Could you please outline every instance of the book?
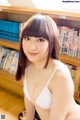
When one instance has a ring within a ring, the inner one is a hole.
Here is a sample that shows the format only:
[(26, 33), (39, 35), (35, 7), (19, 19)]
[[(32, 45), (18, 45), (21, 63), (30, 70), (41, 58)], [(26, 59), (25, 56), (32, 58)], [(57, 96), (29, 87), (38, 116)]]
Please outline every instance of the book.
[(77, 58), (80, 58), (80, 31), (79, 29), (79, 33), (78, 42), (78, 49), (77, 52), (78, 50), (77, 54)]
[(5, 53), (2, 59), (2, 61), (0, 65), (0, 68), (4, 69), (5, 63), (6, 65), (7, 58), (10, 52), (10, 49), (6, 48), (5, 51)]
[(16, 52), (12, 60), (8, 70), (10, 73), (15, 74), (16, 73), (18, 64), (19, 52), (16, 51)]
[(5, 52), (5, 48), (1, 46), (0, 47), (0, 65), (1, 63), (1, 62)]
[(4, 70), (8, 71), (9, 67), (14, 56), (16, 51), (14, 50), (10, 50), (10, 53), (7, 55), (5, 63), (3, 67)]

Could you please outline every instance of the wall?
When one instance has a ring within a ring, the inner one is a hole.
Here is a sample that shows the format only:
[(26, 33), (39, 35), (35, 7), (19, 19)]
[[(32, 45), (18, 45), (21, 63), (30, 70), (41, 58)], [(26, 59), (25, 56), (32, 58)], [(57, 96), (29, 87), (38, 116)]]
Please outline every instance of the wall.
[[(27, 7), (32, 8), (47, 9), (56, 10), (60, 11), (73, 12), (80, 13), (80, 4), (80, 0), (77, 0), (79, 1), (79, 3), (73, 2), (75, 3), (69, 2), (66, 3), (66, 2), (64, 4), (63, 0), (56, 0), (52, 1), (54, 0), (0, 0), (0, 5), (10, 6), (14, 6)], [(71, 1), (73, 0), (64, 0), (65, 1)], [(74, 0), (73, 1), (78, 1), (76, 0)]]
[(35, 8), (36, 7), (31, 0), (7, 0), (10, 4), (12, 6), (17, 6), (26, 7)]

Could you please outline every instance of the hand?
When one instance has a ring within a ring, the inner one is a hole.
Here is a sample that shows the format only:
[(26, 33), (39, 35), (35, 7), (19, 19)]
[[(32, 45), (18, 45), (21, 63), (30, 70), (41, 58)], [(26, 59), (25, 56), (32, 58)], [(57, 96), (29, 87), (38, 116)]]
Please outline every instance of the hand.
[(25, 110), (21, 112), (23, 114), (19, 116), (19, 120), (26, 120), (27, 119), (26, 116), (26, 110)]
[(24, 117), (20, 116), (20, 119), (22, 120), (26, 120), (26, 117), (22, 116)]

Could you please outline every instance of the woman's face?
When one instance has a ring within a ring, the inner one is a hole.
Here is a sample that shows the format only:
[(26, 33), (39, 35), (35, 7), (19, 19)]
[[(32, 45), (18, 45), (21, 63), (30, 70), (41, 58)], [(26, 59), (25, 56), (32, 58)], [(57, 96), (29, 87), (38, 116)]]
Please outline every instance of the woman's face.
[(48, 60), (47, 59), (49, 48), (49, 44), (48, 40), (45, 39), (41, 37), (33, 37), (25, 36), (27, 37), (23, 38), (22, 44), (23, 50), (25, 54), (29, 61), (35, 63), (33, 62), (38, 62), (42, 60), (46, 60), (44, 59)]

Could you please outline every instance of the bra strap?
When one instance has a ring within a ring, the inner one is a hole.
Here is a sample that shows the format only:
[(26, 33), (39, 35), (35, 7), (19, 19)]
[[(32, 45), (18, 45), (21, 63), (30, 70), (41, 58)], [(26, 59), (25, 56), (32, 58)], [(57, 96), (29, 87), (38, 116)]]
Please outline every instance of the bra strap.
[(54, 74), (58, 68), (57, 66), (54, 71), (52, 73), (46, 85), (47, 86), (52, 78)]

